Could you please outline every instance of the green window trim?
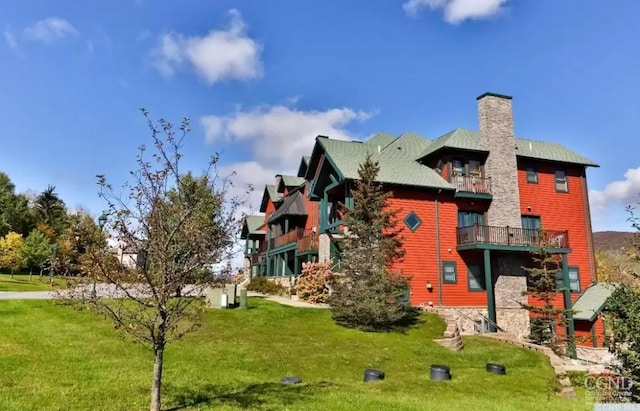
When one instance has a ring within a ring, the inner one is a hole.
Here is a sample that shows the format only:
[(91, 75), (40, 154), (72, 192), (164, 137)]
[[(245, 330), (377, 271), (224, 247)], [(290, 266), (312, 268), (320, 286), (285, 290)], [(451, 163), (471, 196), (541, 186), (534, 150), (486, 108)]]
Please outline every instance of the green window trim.
[(528, 166), (526, 170), (526, 179), (527, 183), (532, 184), (538, 184), (538, 174), (536, 168), (532, 166)]
[(580, 293), (581, 291), (579, 272), (579, 267), (575, 266), (569, 266), (568, 268), (570, 292), (573, 293)]
[(484, 283), (484, 278), (483, 271), (481, 266), (477, 264), (472, 264), (468, 266), (467, 275), (467, 279), (468, 291), (474, 292), (478, 292), (485, 291), (486, 287)]
[[(575, 266), (567, 266), (569, 278), (569, 288), (571, 293), (575, 294), (581, 292), (581, 289), (579, 273), (579, 267)], [(556, 291), (564, 290), (563, 272), (560, 270), (555, 274), (556, 286)]]
[(418, 216), (414, 211), (412, 211), (405, 217), (404, 221), (405, 225), (413, 232), (414, 232), (419, 228), (422, 223), (421, 219)]
[(442, 261), (443, 284), (457, 284), (457, 262), (453, 261)]

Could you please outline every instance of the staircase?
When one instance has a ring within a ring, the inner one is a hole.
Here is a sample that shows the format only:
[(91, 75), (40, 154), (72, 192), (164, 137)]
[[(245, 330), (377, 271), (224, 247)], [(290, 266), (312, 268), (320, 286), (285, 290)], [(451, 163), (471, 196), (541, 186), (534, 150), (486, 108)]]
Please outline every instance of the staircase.
[(445, 320), (447, 327), (443, 335), (443, 338), (434, 340), (437, 343), (447, 349), (454, 351), (461, 351), (463, 348), (463, 343), (461, 337), (460, 330), (458, 326), (456, 319), (451, 315), (447, 314), (437, 313)]

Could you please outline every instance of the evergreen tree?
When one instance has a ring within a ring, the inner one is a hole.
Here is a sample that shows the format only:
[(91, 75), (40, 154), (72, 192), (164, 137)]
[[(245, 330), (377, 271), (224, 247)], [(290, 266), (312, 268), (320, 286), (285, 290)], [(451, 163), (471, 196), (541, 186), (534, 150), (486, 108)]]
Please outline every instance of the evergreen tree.
[(522, 267), (528, 276), (528, 285), (525, 293), (528, 297), (528, 302), (521, 305), (531, 314), (529, 339), (536, 344), (547, 346), (557, 353), (562, 355), (561, 346), (562, 342), (572, 346), (574, 341), (569, 341), (567, 336), (558, 335), (557, 327), (566, 327), (571, 310), (557, 307), (553, 304), (564, 292), (564, 287), (558, 287), (557, 276), (561, 271), (561, 265), (555, 255), (549, 253), (547, 241), (541, 241), (538, 249), (530, 255), (534, 264), (530, 267)]
[(413, 312), (403, 298), (407, 285), (407, 279), (391, 270), (392, 264), (404, 255), (400, 231), (397, 227), (396, 212), (388, 209), (388, 200), (392, 193), (384, 191), (382, 185), (375, 181), (379, 171), (379, 165), (368, 156), (358, 169), (359, 178), (353, 191), (354, 207), (345, 209), (344, 222), (346, 226), (341, 263), (341, 273), (335, 276), (332, 293), (328, 299), (334, 320), (341, 325), (368, 330), (379, 330), (390, 329), (405, 319)]

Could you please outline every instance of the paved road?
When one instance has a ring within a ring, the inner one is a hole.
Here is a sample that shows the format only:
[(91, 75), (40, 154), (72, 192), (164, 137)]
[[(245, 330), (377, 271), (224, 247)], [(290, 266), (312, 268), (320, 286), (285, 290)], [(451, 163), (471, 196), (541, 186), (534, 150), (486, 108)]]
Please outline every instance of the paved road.
[(20, 292), (6, 291), (4, 292), (0, 292), (0, 300), (11, 300), (26, 299), (30, 300), (37, 299), (51, 299), (55, 298), (55, 292), (45, 291), (26, 291)]
[[(0, 292), (0, 300), (18, 300), (53, 299), (59, 297), (59, 293), (54, 291), (25, 291), (19, 292), (9, 291)], [(306, 308), (327, 308), (327, 306), (323, 304), (312, 304), (302, 301), (293, 300), (286, 297), (264, 295), (252, 292), (248, 292), (248, 296), (263, 297), (268, 300), (284, 305)], [(97, 284), (96, 289), (99, 295), (114, 297), (114, 290), (106, 285)], [(188, 288), (184, 288), (183, 295), (188, 295)]]

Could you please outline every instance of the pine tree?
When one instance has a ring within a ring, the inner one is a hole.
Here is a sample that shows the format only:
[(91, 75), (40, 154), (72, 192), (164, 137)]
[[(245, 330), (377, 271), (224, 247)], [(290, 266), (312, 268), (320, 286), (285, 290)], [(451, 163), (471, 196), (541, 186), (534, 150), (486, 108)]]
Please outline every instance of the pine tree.
[(396, 211), (389, 210), (387, 201), (393, 194), (384, 191), (382, 185), (375, 181), (379, 171), (379, 165), (368, 156), (358, 169), (359, 178), (352, 192), (354, 203), (353, 208), (346, 208), (344, 216), (345, 230), (344, 242), (342, 248), (341, 273), (335, 276), (332, 293), (329, 302), (334, 320), (341, 325), (368, 330), (383, 330), (392, 328), (413, 313), (407, 302), (403, 301), (403, 296), (407, 286), (407, 279), (391, 271), (392, 264), (404, 255), (402, 244), (401, 230), (397, 228)]
[(569, 341), (568, 336), (558, 335), (558, 327), (566, 327), (571, 310), (557, 307), (553, 304), (564, 292), (564, 287), (559, 287), (556, 279), (561, 270), (561, 265), (555, 256), (548, 251), (549, 245), (542, 240), (537, 251), (530, 253), (533, 263), (532, 267), (521, 267), (528, 275), (528, 285), (525, 293), (528, 297), (528, 304), (520, 304), (531, 314), (529, 339), (536, 344), (547, 346), (558, 354), (562, 354), (561, 343), (572, 345), (574, 341)]

